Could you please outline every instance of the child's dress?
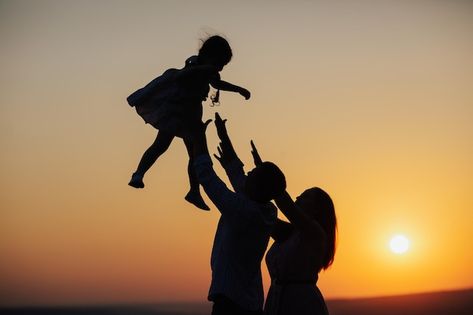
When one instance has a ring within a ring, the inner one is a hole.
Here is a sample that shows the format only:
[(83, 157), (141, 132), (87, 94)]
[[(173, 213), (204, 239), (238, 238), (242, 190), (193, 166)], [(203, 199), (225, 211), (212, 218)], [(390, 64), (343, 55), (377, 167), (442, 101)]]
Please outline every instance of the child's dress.
[(160, 76), (153, 80), (144, 87), (131, 94), (127, 99), (130, 106), (134, 107), (139, 115), (148, 123), (159, 130), (165, 131), (173, 135), (183, 138), (188, 137), (188, 126), (197, 123), (201, 122), (203, 113), (202, 102), (206, 99), (209, 92), (209, 81), (196, 79), (181, 82), (176, 78), (180, 71), (198, 65), (198, 56), (192, 56), (186, 60), (184, 69), (168, 69)]

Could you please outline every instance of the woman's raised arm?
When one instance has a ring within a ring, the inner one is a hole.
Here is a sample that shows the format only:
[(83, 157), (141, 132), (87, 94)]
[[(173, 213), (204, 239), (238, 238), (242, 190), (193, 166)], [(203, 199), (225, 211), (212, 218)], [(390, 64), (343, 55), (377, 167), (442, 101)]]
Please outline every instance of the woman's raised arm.
[(309, 237), (320, 239), (325, 239), (326, 235), (322, 227), (318, 224), (316, 220), (312, 218), (302, 209), (295, 203), (289, 194), (285, 191), (282, 195), (276, 198), (275, 199), (276, 204), (281, 211), (287, 218), (295, 228), (305, 235)]

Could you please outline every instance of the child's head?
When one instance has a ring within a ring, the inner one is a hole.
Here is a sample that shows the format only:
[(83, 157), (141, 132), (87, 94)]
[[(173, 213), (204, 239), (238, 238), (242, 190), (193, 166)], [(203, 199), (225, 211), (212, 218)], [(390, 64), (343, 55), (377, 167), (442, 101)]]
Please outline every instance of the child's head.
[(202, 46), (199, 51), (199, 57), (205, 62), (216, 66), (220, 70), (227, 64), (229, 63), (232, 57), (232, 51), (230, 46), (228, 42), (223, 37), (216, 35), (210, 37), (203, 42)]

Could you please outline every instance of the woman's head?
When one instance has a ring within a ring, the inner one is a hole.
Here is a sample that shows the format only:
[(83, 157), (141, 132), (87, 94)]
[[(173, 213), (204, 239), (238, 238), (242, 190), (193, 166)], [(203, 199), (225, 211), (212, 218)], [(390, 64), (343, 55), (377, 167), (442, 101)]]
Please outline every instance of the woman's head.
[(215, 35), (208, 38), (203, 42), (202, 46), (199, 51), (199, 56), (204, 62), (209, 63), (215, 66), (220, 70), (227, 64), (229, 63), (232, 57), (232, 51), (230, 46), (226, 39), (217, 35)]
[(305, 190), (296, 200), (296, 204), (305, 211), (311, 218), (315, 219), (322, 228), (326, 234), (327, 248), (326, 252), (323, 258), (322, 265), (323, 269), (327, 269), (333, 262), (335, 253), (336, 245), (337, 223), (335, 211), (333, 202), (329, 195), (323, 190), (317, 187), (316, 187)]

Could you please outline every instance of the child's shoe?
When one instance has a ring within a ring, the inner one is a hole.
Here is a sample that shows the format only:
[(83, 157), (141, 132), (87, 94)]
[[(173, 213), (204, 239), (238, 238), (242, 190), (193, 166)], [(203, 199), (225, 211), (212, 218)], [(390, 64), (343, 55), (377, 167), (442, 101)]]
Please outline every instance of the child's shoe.
[(135, 173), (134, 172), (129, 183), (127, 184), (135, 188), (144, 188), (143, 177), (142, 175)]
[(189, 191), (185, 197), (185, 200), (191, 203), (200, 209), (204, 210), (209, 211), (210, 209), (206, 204), (201, 196), (199, 191), (191, 191), (193, 190)]

